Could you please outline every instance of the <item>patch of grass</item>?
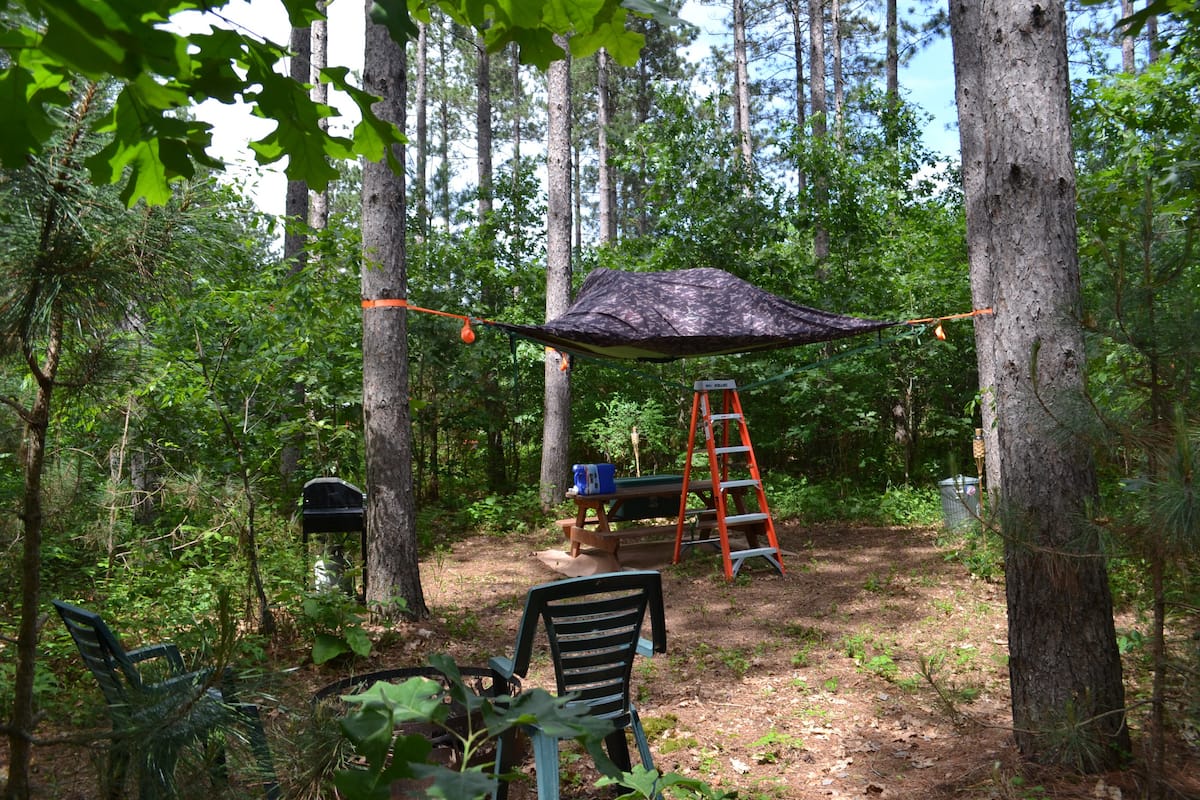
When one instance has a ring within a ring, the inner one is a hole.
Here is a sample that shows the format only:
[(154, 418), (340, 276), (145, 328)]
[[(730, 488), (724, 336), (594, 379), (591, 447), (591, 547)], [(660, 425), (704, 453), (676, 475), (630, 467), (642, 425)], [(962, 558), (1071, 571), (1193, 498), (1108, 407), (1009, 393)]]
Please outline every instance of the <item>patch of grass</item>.
[(895, 577), (894, 571), (885, 576), (880, 576), (874, 573), (869, 574), (864, 584), (864, 589), (869, 592), (880, 594), (889, 593), (892, 591)]
[(790, 751), (804, 749), (804, 741), (800, 738), (777, 730), (773, 728), (764, 735), (752, 743), (751, 747), (755, 749), (755, 758), (758, 763), (778, 763), (783, 755)]
[(663, 738), (657, 741), (656, 746), (657, 751), (662, 755), (682, 751), (693, 751), (699, 748), (699, 742), (693, 737), (686, 736), (682, 737), (671, 737)]
[(898, 674), (898, 668), (890, 654), (882, 653), (869, 658), (861, 665), (861, 669), (876, 675), (890, 682), (894, 681)]
[(653, 716), (643, 717), (641, 720), (644, 731), (648, 740), (660, 738), (669, 731), (677, 728), (679, 721), (676, 715), (668, 713), (660, 716)]

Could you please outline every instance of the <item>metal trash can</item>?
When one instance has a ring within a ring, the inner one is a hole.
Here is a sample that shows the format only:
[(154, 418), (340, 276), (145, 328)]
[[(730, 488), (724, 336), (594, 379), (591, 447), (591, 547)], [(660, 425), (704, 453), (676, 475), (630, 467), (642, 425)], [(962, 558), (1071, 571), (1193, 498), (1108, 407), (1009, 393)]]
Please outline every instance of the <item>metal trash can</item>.
[(351, 565), (344, 552), (345, 546), (344, 536), (329, 536), (335, 534), (359, 533), (360, 553), (363, 559), (363, 591), (365, 596), (367, 580), (365, 560), (366, 550), (364, 504), (364, 493), (352, 484), (338, 478), (324, 477), (310, 480), (303, 486), (302, 535), (306, 552), (309, 534), (321, 534), (323, 556), (315, 565), (314, 578), (318, 589), (339, 588), (352, 596), (355, 592), (345, 572)]
[(972, 477), (960, 475), (938, 482), (945, 528), (955, 529), (978, 519), (980, 512), (979, 479)]

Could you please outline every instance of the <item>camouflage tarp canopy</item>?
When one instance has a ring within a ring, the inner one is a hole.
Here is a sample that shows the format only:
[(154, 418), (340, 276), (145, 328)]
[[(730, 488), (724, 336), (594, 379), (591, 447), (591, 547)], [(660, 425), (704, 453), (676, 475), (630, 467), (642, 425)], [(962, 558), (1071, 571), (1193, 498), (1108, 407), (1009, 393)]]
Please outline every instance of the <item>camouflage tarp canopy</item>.
[(761, 289), (720, 269), (706, 268), (661, 272), (626, 272), (600, 268), (588, 274), (574, 303), (562, 316), (538, 326), (495, 323), (498, 327), (562, 350), (616, 359), (660, 360), (766, 350), (837, 339), (886, 328), (899, 323), (846, 316), (799, 305)]

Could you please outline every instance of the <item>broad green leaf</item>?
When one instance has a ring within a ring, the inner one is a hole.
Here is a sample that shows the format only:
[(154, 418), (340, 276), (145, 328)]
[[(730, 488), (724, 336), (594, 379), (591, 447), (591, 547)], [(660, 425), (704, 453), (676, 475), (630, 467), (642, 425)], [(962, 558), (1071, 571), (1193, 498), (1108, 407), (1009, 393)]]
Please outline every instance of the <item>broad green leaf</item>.
[(340, 724), (343, 731), (354, 747), (357, 753), (364, 757), (371, 766), (372, 771), (377, 773), (382, 770), (392, 743), (394, 727), (392, 716), (383, 709), (375, 708), (363, 708), (354, 711), (342, 720)]
[(490, 795), (497, 784), (497, 778), (491, 773), (485, 773), (477, 768), (460, 771), (437, 765), (416, 763), (411, 765), (414, 776), (420, 779), (434, 779), (427, 792), (427, 796), (447, 800), (473, 800)]
[(386, 784), (380, 782), (376, 776), (362, 769), (348, 769), (335, 772), (333, 779), (334, 784), (342, 796), (357, 798), (361, 800), (390, 800), (391, 796), (390, 787)]
[(372, 644), (368, 635), (361, 628), (353, 627), (349, 627), (344, 630), (346, 640), (351, 650), (357, 655), (361, 657), (367, 657), (371, 653)]
[(388, 31), (390, 38), (402, 46), (406, 44), (408, 40), (416, 38), (418, 30), (409, 13), (407, 3), (403, 0), (374, 0), (369, 13), (369, 17), (373, 23), (383, 25)]
[(14, 66), (0, 73), (0, 107), (6, 109), (5, 135), (0, 138), (0, 163), (10, 167), (19, 167), (23, 165), (27, 156), (38, 151), (42, 143), (49, 138), (55, 126), (43, 103), (54, 99), (53, 105), (68, 105), (69, 97), (60, 92), (53, 96), (50, 91), (40, 92), (34, 77), (29, 71)]
[(345, 640), (339, 637), (324, 633), (318, 633), (315, 637), (313, 648), (313, 662), (319, 666), (342, 654), (350, 651), (350, 647)]

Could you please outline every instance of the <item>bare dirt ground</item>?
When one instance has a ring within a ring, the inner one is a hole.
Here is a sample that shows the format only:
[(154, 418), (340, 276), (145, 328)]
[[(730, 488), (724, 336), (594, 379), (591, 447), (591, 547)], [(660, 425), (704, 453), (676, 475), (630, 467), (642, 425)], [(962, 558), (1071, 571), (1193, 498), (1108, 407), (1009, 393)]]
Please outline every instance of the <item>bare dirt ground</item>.
[[(1007, 729), (1010, 724), (1004, 586), (975, 579), (937, 545), (935, 529), (784, 525), (778, 526), (787, 574), (780, 576), (762, 560), (749, 561), (734, 583), (723, 579), (718, 556), (697, 553), (672, 567), (669, 546), (623, 547), (622, 564), (663, 569), (669, 652), (634, 667), (638, 707), (660, 770), (678, 772), (749, 798), (1005, 798), (1135, 798), (1142, 794), (1134, 772), (1087, 777), (1042, 771), (1021, 763)], [(552, 531), (524, 539), (480, 537), (461, 542), (421, 567), (431, 621), (410, 627), (376, 658), (380, 666), (421, 663), (428, 652), (450, 652), (461, 665), (485, 665), (489, 656), (510, 651), (528, 587), (563, 576), (551, 564), (576, 572), (611, 568), (601, 557), (589, 565), (552, 557), (563, 544)], [(591, 787), (595, 776), (586, 758), (569, 759), (564, 767), (564, 798), (609, 797)], [(1200, 797), (1200, 768), (1176, 769), (1180, 796)], [(554, 689), (548, 662), (526, 683)], [(930, 662), (936, 664), (933, 684), (920, 674)], [(511, 796), (526, 796), (518, 786)]]
[[(809, 799), (863, 797), (945, 800), (1067, 798), (1118, 800), (1144, 795), (1137, 771), (1080, 776), (1036, 769), (1020, 762), (1010, 735), (1004, 587), (973, 578), (938, 547), (933, 529), (782, 525), (778, 526), (787, 574), (780, 576), (761, 560), (748, 562), (736, 581), (724, 581), (717, 556), (697, 553), (672, 567), (668, 545), (622, 549), (623, 564), (662, 568), (667, 611), (668, 653), (638, 662), (634, 677), (638, 706), (659, 770), (682, 773), (747, 798)], [(275, 653), (276, 661), (297, 665), (283, 674), (265, 713), (280, 776), (293, 792), (307, 758), (295, 749), (294, 715), (317, 688), (349, 673), (425, 664), (430, 653), (447, 652), (462, 666), (486, 665), (488, 657), (510, 651), (528, 587), (564, 576), (561, 571), (602, 571), (612, 564), (591, 556), (572, 562), (554, 551), (564, 546), (554, 531), (520, 537), (475, 537), (455, 543), (422, 564), (422, 580), (432, 619), (373, 630), (379, 642), (370, 659), (351, 665), (313, 667), (303, 652)], [(83, 799), (95, 796), (96, 775), (86, 754), (50, 749), (38, 753), (40, 796)], [(587, 759), (567, 752), (562, 773), (565, 799), (613, 796), (592, 786), (596, 776)], [(1174, 761), (1174, 796), (1200, 798), (1200, 760), (1194, 751)], [(550, 665), (542, 658), (525, 684), (554, 688)], [(515, 785), (510, 798), (524, 800), (535, 794), (527, 783)]]

